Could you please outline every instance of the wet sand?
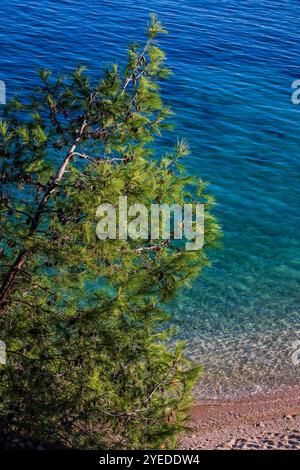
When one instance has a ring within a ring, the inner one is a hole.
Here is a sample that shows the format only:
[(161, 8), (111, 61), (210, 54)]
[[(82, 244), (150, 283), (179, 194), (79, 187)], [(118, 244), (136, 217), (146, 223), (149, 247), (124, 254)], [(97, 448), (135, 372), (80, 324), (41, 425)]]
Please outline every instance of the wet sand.
[(262, 394), (225, 400), (202, 400), (191, 411), (191, 420), (190, 425), (193, 429), (181, 438), (180, 449), (256, 449), (260, 450), (271, 449), (289, 449), (300, 450), (300, 386), (283, 389)]

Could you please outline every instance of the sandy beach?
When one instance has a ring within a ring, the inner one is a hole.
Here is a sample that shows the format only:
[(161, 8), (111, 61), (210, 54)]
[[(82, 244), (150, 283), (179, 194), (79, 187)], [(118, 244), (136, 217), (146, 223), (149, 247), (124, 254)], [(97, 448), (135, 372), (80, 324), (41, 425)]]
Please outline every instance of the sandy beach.
[(225, 450), (236, 449), (254, 449), (258, 450), (277, 449), (283, 450), (288, 449), (300, 450), (300, 385), (295, 387), (278, 390), (267, 393), (238, 398), (233, 400), (226, 400), (200, 401), (191, 411), (191, 424), (192, 430), (182, 438), (180, 448), (192, 450), (199, 449), (221, 449)]
[[(186, 450), (218, 449), (225, 450), (235, 449), (248, 450), (270, 450), (274, 449), (283, 450), (287, 449), (300, 450), (300, 386), (293, 387), (262, 394), (258, 394), (247, 397), (242, 397), (232, 400), (204, 400), (195, 406), (191, 411), (190, 431), (181, 438), (179, 449)], [(22, 437), (14, 434), (2, 436), (0, 432), (0, 449), (25, 449), (44, 450), (57, 448), (43, 442)]]

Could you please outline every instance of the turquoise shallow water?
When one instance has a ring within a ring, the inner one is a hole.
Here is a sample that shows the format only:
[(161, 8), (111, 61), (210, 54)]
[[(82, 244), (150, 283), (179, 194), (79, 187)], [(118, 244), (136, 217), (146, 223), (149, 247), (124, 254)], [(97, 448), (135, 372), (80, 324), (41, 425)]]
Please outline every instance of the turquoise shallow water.
[[(300, 60), (298, 34), (300, 4), (296, 1), (272, 0), (197, 0), (153, 0), (150, 11), (157, 12), (171, 33), (161, 41), (175, 75), (163, 87), (164, 96), (177, 113), (176, 121), (177, 134), (189, 140), (192, 154), (187, 163), (189, 171), (211, 181), (211, 191), (219, 202), (216, 211), (224, 230), (223, 250), (213, 253), (214, 264), (194, 285), (191, 291), (183, 292), (174, 306), (175, 322), (180, 327), (180, 335), (188, 339), (191, 356), (205, 364), (207, 372), (198, 392), (201, 397), (240, 393), (252, 393), (266, 388), (299, 382), (300, 367), (292, 364), (293, 342), (300, 338), (299, 291), (299, 191), (300, 107), (291, 103), (291, 82), (300, 77)], [(140, 39), (150, 7), (144, 0), (128, 1), (72, 0), (30, 0), (22, 3), (16, 0), (0, 2), (0, 79), (6, 81), (9, 96), (17, 89), (22, 90), (35, 83), (37, 67), (42, 66), (65, 72), (77, 63), (84, 63), (96, 73), (112, 60), (124, 63), (124, 50), (131, 41)], [(171, 144), (171, 137), (167, 135), (162, 145)]]

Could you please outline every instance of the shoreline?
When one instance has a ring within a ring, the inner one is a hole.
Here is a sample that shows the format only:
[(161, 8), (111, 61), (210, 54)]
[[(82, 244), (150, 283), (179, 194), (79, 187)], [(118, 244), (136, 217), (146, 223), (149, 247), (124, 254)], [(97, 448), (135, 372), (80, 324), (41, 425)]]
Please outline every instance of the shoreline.
[(189, 425), (192, 429), (181, 438), (180, 449), (193, 450), (200, 449), (221, 449), (225, 450), (238, 449), (266, 450), (271, 449), (287, 449), (300, 450), (300, 384), (292, 387), (288, 387), (263, 393), (258, 393), (251, 396), (242, 396), (232, 399), (200, 400), (191, 410), (191, 416)]

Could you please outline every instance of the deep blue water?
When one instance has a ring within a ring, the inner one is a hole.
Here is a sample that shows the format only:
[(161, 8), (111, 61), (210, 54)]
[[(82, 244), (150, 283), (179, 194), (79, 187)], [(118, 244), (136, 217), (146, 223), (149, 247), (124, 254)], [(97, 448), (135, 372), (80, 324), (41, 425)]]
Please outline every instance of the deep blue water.
[[(38, 67), (47, 67), (57, 71), (67, 71), (79, 63), (85, 64), (96, 74), (112, 61), (124, 63), (127, 47), (131, 41), (142, 40), (148, 12), (156, 12), (169, 30), (169, 35), (161, 40), (174, 74), (163, 86), (164, 97), (176, 112), (176, 135), (187, 138), (193, 154), (187, 162), (188, 170), (211, 182), (210, 188), (218, 202), (216, 212), (224, 230), (223, 250), (213, 253), (213, 266), (196, 282), (191, 291), (182, 293), (175, 305), (175, 322), (180, 326), (180, 334), (189, 338), (192, 355), (207, 365), (207, 373), (200, 392), (210, 396), (242, 389), (250, 392), (265, 387), (293, 383), (299, 379), (300, 366), (291, 365), (292, 342), (300, 337), (299, 292), (299, 193), (300, 107), (291, 103), (291, 82), (300, 78), (300, 48), (298, 35), (300, 14), (300, 3), (296, 0), (155, 0), (150, 3), (143, 0), (58, 0), (28, 1), (2, 0), (0, 7), (0, 79), (5, 80), (9, 96), (35, 83)], [(172, 138), (168, 135), (162, 145), (170, 144)]]

